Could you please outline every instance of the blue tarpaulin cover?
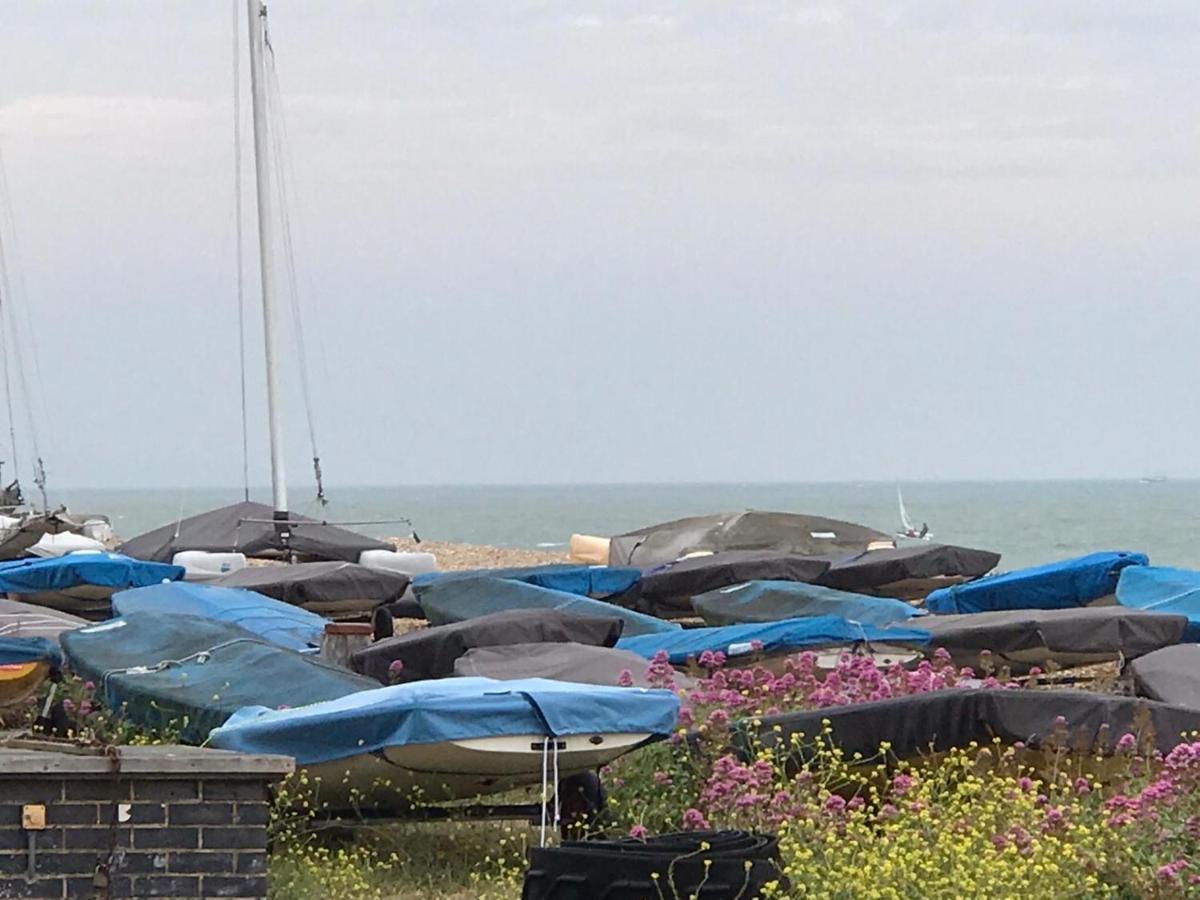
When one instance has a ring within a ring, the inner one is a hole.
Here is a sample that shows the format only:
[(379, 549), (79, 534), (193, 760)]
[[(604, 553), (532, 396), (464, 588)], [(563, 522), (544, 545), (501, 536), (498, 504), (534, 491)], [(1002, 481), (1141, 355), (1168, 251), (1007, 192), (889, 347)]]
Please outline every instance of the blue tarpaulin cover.
[(114, 595), (112, 601), (114, 613), (119, 616), (149, 611), (192, 615), (237, 625), (278, 645), (295, 650), (319, 647), (327, 619), (298, 607), (249, 590), (183, 582), (169, 582), (120, 592)]
[(1200, 642), (1200, 571), (1162, 567), (1129, 567), (1122, 572), (1116, 590), (1117, 601), (1125, 607), (1186, 616), (1189, 622), (1182, 638), (1182, 642)]
[(281, 754), (293, 757), (302, 765), (341, 759), (390, 747), (479, 738), (520, 735), (559, 736), (612, 733), (666, 735), (675, 727), (680, 701), (672, 691), (574, 684), (543, 679), (505, 681), (472, 677), (417, 682), (375, 689), (331, 701), (280, 711), (257, 707), (239, 710), (224, 726), (212, 732), (209, 743), (212, 747), (249, 753)]
[(236, 625), (179, 613), (140, 612), (62, 634), (60, 640), (69, 666), (77, 675), (94, 681), (106, 706), (121, 711), (133, 722), (151, 728), (179, 727), (186, 742), (198, 742), (238, 709), (247, 706), (302, 706), (379, 686), (376, 681), (321, 663), (317, 658), (275, 645)]
[[(756, 653), (773, 654), (799, 652), (807, 648), (864, 641), (873, 641), (924, 646), (932, 638), (929, 632), (915, 628), (895, 627), (883, 629), (876, 626), (857, 623), (833, 616), (820, 616), (769, 623), (758, 623), (682, 630), (667, 634), (656, 634), (620, 639), (617, 644), (618, 649), (630, 651), (650, 660), (660, 650), (666, 651), (672, 664), (682, 664), (706, 651), (723, 652), (728, 658)], [(756, 641), (762, 644), (761, 651), (755, 651), (751, 644)]]
[(84, 585), (92, 585), (117, 589), (136, 587), (181, 579), (185, 570), (181, 567), (163, 563), (146, 562), (115, 553), (74, 552), (61, 557), (17, 560), (0, 562), (0, 592), (20, 594), (61, 591)]
[(46, 637), (0, 637), (0, 665), (17, 665), (40, 662), (46, 662), (54, 666), (61, 666), (62, 657), (58, 647)]
[(694, 596), (691, 604), (708, 624), (716, 626), (752, 622), (771, 622), (800, 617), (834, 616), (871, 625), (886, 626), (924, 615), (922, 611), (894, 598), (869, 596), (806, 583), (770, 580), (756, 580)]
[(418, 601), (430, 623), (436, 625), (449, 624), (497, 612), (532, 608), (555, 609), (574, 615), (619, 619), (625, 622), (624, 635), (679, 631), (679, 625), (625, 609), (612, 603), (505, 579), (486, 577), (435, 580), (418, 590)]
[(926, 607), (934, 613), (969, 613), (1011, 609), (1059, 609), (1077, 607), (1114, 592), (1122, 570), (1132, 566), (1146, 566), (1149, 558), (1141, 553), (1119, 551), (1095, 553), (1080, 557), (1016, 571), (934, 591), (926, 598)]
[(632, 567), (617, 567), (562, 564), (550, 565), (426, 573), (415, 576), (412, 581), (414, 591), (419, 598), (424, 587), (430, 584), (451, 579), (488, 577), (519, 581), (540, 587), (588, 597), (604, 597), (623, 593), (638, 583), (642, 574), (640, 569)]

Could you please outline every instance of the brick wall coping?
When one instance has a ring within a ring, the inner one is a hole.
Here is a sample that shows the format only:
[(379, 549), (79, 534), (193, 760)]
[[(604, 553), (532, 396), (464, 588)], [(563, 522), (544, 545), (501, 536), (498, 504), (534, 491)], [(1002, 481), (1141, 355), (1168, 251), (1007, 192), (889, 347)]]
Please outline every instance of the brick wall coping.
[[(226, 779), (251, 778), (281, 778), (295, 771), (295, 761), (288, 756), (244, 754), (220, 750), (178, 745), (118, 746), (116, 771), (127, 777), (151, 778), (160, 777), (214, 777)], [(0, 746), (0, 780), (23, 779), (38, 775), (60, 775), (74, 778), (113, 777), (114, 761), (101, 748), (57, 747), (51, 742), (31, 741), (10, 741)]]

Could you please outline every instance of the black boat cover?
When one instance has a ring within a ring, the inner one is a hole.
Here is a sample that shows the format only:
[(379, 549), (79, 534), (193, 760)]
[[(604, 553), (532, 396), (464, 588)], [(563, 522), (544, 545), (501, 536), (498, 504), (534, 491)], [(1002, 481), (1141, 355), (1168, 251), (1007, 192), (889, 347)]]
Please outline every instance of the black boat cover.
[(122, 553), (142, 560), (170, 562), (179, 551), (240, 552), (252, 557), (279, 557), (292, 553), (304, 559), (357, 561), (364, 550), (392, 549), (391, 545), (292, 512), (290, 516), (287, 542), (276, 532), (271, 506), (250, 501), (244, 501), (168, 524), (127, 541), (118, 549)]
[[(520, 609), (491, 614), (448, 625), (432, 627), (379, 641), (353, 654), (350, 664), (354, 669), (383, 683), (416, 681), (453, 675), (455, 661), (472, 648), (550, 642), (584, 644), (612, 647), (621, 635), (624, 626), (620, 619), (570, 615), (553, 609)], [(395, 676), (390, 675), (389, 668), (397, 660), (404, 666)]]
[(938, 544), (925, 544), (917, 546), (871, 550), (850, 556), (830, 559), (830, 567), (817, 581), (823, 585), (849, 591), (860, 591), (906, 580), (950, 577), (978, 578), (995, 568), (1000, 559), (1000, 554), (988, 551)]
[[(807, 742), (821, 733), (823, 720), (832, 728), (831, 740), (848, 758), (859, 752), (865, 758), (877, 753), (882, 742), (890, 742), (892, 752), (902, 758), (921, 753), (940, 752), (974, 742), (984, 745), (997, 738), (1009, 744), (1021, 741), (1035, 749), (1056, 733), (1056, 717), (1065, 717), (1068, 746), (1085, 751), (1094, 748), (1106, 725), (1108, 750), (1125, 731), (1153, 738), (1158, 749), (1165, 753), (1181, 741), (1181, 734), (1200, 730), (1200, 710), (1130, 697), (1070, 690), (1004, 689), (950, 689), (859, 704), (763, 717), (757, 738), (768, 747), (788, 747), (792, 734), (803, 733)], [(743, 742), (741, 753), (748, 752)]]
[(221, 577), (210, 583), (218, 586), (246, 588), (276, 599), (325, 615), (345, 614), (369, 611), (378, 606), (398, 601), (408, 587), (409, 576), (394, 571), (372, 568), (344, 561), (322, 561), (287, 565), (249, 566)]
[(864, 552), (871, 544), (880, 543), (893, 546), (892, 537), (868, 527), (824, 517), (789, 513), (746, 510), (686, 518), (651, 526), (611, 538), (609, 548), (609, 565), (633, 565), (644, 569), (679, 559), (691, 553), (742, 550), (764, 551), (805, 556), (842, 556)]
[(773, 551), (736, 550), (684, 559), (645, 570), (638, 590), (641, 609), (656, 615), (694, 615), (691, 596), (754, 580), (814, 582), (829, 569), (829, 560), (781, 553)]
[(1200, 709), (1200, 644), (1181, 644), (1155, 651), (1132, 662), (1129, 668), (1132, 673), (1136, 693), (1140, 696), (1180, 706)]
[[(647, 675), (648, 662), (638, 654), (605, 646), (594, 646), (575, 643), (534, 643), (472, 648), (454, 663), (454, 675), (459, 676), (480, 676), (503, 680), (511, 680), (534, 677), (578, 683), (616, 686), (620, 684), (622, 673), (628, 671), (632, 679), (632, 686), (653, 687)], [(679, 673), (672, 673), (677, 687), (687, 689), (695, 684), (692, 680)]]
[(1131, 659), (1177, 643), (1181, 639), (1189, 621), (1183, 616), (1153, 613), (1112, 606), (1046, 610), (1011, 610), (949, 615), (927, 615), (916, 621), (915, 626), (933, 634), (931, 646), (946, 648), (960, 664), (972, 665), (981, 650), (991, 651), (998, 666), (1015, 657), (1026, 663), (1041, 664), (1058, 656), (1090, 656)]
[(522, 582), (498, 578), (475, 577), (471, 578), (438, 580), (425, 584), (418, 583), (413, 587), (426, 618), (431, 624), (441, 625), (464, 621), (491, 613), (521, 609), (556, 609), (573, 615), (621, 619), (625, 624), (624, 635), (631, 635), (678, 630), (679, 625), (631, 610), (610, 602), (540, 587)]

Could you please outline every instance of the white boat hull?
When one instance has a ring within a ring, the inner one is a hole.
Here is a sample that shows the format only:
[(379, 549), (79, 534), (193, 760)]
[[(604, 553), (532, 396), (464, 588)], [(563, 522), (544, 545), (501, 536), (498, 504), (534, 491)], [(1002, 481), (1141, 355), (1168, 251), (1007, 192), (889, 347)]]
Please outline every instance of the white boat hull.
[[(421, 804), (463, 800), (542, 784), (544, 761), (548, 767), (547, 778), (553, 781), (553, 752), (548, 757), (543, 750), (545, 738), (539, 735), (519, 735), (391, 747), (374, 754), (369, 753), (306, 767), (308, 782), (306, 797), (317, 810), (340, 811), (358, 808), (401, 810)], [(652, 736), (646, 733), (604, 734), (558, 737), (558, 777), (595, 770), (645, 743)]]

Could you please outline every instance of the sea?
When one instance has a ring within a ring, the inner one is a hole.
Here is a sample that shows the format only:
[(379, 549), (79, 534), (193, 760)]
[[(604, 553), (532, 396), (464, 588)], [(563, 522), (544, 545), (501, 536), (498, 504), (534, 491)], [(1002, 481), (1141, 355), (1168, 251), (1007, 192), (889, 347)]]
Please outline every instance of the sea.
[[(369, 523), (347, 526), (377, 537), (417, 534), (421, 539), (529, 548), (563, 549), (573, 532), (606, 536), (685, 516), (750, 508), (817, 514), (864, 524), (890, 533), (901, 528), (896, 484), (889, 482), (848, 482), (844, 483), (646, 484), (505, 486), (364, 486), (328, 488), (330, 502), (323, 512), (311, 495), (296, 487), (291, 494), (291, 510), (338, 522)], [(928, 524), (934, 541), (1001, 552), (1004, 571), (1099, 550), (1133, 550), (1147, 553), (1155, 564), (1200, 568), (1200, 480), (921, 482), (902, 485), (905, 504), (915, 525)], [(80, 488), (51, 495), (52, 502), (66, 502), (73, 511), (107, 514), (119, 536), (131, 537), (179, 518), (242, 499), (242, 488), (120, 490)], [(254, 489), (251, 498), (269, 502), (267, 489)]]

